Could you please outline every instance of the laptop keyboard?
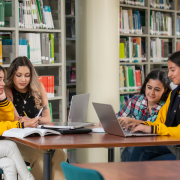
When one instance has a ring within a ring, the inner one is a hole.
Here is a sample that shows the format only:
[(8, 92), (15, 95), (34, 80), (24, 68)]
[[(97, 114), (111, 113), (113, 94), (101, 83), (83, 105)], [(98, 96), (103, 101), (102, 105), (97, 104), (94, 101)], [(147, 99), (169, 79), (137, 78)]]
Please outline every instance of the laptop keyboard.
[(147, 134), (147, 133), (140, 131), (133, 133), (131, 133), (129, 129), (128, 131), (123, 130), (125, 135), (140, 134)]

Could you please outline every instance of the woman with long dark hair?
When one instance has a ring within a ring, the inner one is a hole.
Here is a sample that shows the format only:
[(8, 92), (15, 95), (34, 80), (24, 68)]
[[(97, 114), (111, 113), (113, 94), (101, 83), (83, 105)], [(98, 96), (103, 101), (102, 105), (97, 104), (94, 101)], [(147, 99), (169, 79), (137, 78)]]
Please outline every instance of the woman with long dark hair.
[[(146, 121), (155, 122), (159, 111), (163, 105), (164, 105), (171, 90), (170, 87), (170, 81), (168, 77), (164, 71), (156, 70), (152, 70), (147, 76), (141, 88), (140, 93), (140, 94), (134, 96), (129, 100), (125, 106), (117, 115), (121, 125), (123, 127), (131, 123), (141, 124), (142, 122)], [(124, 161), (128, 161), (131, 154), (133, 150), (133, 147), (129, 147), (124, 149), (121, 156), (121, 160)], [(173, 156), (170, 151), (166, 157), (168, 159), (174, 158), (174, 154)]]
[[(175, 85), (178, 85), (169, 95), (164, 106), (159, 110), (158, 116), (155, 122), (151, 122), (147, 121), (142, 124), (133, 123), (126, 126), (126, 130), (127, 129), (131, 127), (131, 132), (133, 133), (134, 132), (141, 131), (152, 134), (166, 135), (176, 137), (180, 137), (180, 51), (178, 51), (174, 53), (168, 58), (168, 71), (169, 69), (168, 75), (171, 79)], [(136, 147), (134, 148), (130, 158), (129, 161), (141, 161), (150, 160), (159, 156), (163, 153), (162, 149), (158, 148), (162, 146), (152, 146), (154, 147)], [(175, 155), (175, 151), (174, 146), (168, 146), (168, 147)]]

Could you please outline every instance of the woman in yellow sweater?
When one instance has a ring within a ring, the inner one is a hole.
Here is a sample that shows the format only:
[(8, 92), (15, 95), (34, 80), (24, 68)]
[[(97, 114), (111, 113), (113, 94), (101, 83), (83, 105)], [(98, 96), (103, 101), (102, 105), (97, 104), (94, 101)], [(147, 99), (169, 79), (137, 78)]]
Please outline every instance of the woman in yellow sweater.
[[(177, 51), (170, 56), (168, 60), (168, 71), (169, 69), (168, 75), (171, 79), (175, 85), (178, 85), (177, 88), (172, 91), (169, 95), (167, 100), (165, 104), (160, 110), (157, 117), (156, 121), (152, 123), (153, 122), (144, 122), (140, 125), (135, 123), (130, 124), (126, 126), (126, 130), (127, 129), (131, 127), (131, 132), (143, 131), (143, 132), (155, 134), (156, 133), (159, 135), (167, 135), (175, 137), (180, 137), (180, 51)], [(162, 154), (163, 152), (159, 151), (159, 146), (156, 146), (152, 147), (135, 147), (130, 158), (130, 161), (142, 161), (149, 160)], [(168, 148), (173, 152), (174, 152), (172, 147)]]
[[(4, 175), (4, 180), (13, 180), (17, 178), (17, 174), (19, 174), (22, 180), (34, 180), (34, 178), (30, 172), (28, 171), (23, 159), (15, 143), (11, 141), (5, 140), (4, 141), (2, 135), (4, 131), (5, 131), (12, 128), (21, 128), (31, 126), (29, 125), (33, 122), (28, 120), (24, 123), (22, 123), (18, 121), (14, 121), (14, 108), (12, 102), (8, 101), (5, 95), (4, 88), (5, 83), (4, 82), (5, 71), (3, 67), (0, 66), (0, 167), (3, 171)], [(36, 123), (35, 123), (32, 125), (36, 125)]]

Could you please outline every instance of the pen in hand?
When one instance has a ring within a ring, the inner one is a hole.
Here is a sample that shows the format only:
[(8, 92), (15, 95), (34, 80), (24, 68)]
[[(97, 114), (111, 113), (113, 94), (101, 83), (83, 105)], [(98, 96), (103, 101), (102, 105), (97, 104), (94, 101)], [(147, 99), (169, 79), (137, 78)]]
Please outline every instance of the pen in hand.
[(25, 111), (23, 111), (26, 117), (27, 117), (27, 113), (26, 115)]

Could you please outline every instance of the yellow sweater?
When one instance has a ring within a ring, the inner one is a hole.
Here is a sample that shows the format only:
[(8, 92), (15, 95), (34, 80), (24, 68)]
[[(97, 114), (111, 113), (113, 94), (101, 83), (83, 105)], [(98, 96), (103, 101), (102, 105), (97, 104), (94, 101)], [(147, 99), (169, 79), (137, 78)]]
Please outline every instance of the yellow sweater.
[(150, 126), (151, 126), (152, 130), (153, 135), (154, 134), (156, 133), (160, 135), (168, 135), (176, 137), (180, 137), (180, 124), (176, 127), (168, 127), (165, 125), (166, 121), (166, 118), (169, 106), (170, 105), (171, 93), (170, 93), (165, 104), (164, 105), (160, 110), (157, 117), (156, 121), (152, 123), (153, 122), (147, 121), (143, 122), (143, 124)]
[(0, 137), (3, 133), (3, 132), (12, 128), (23, 128), (23, 124), (18, 121), (14, 121), (14, 107), (12, 103), (7, 100), (7, 98), (2, 101), (0, 101)]

